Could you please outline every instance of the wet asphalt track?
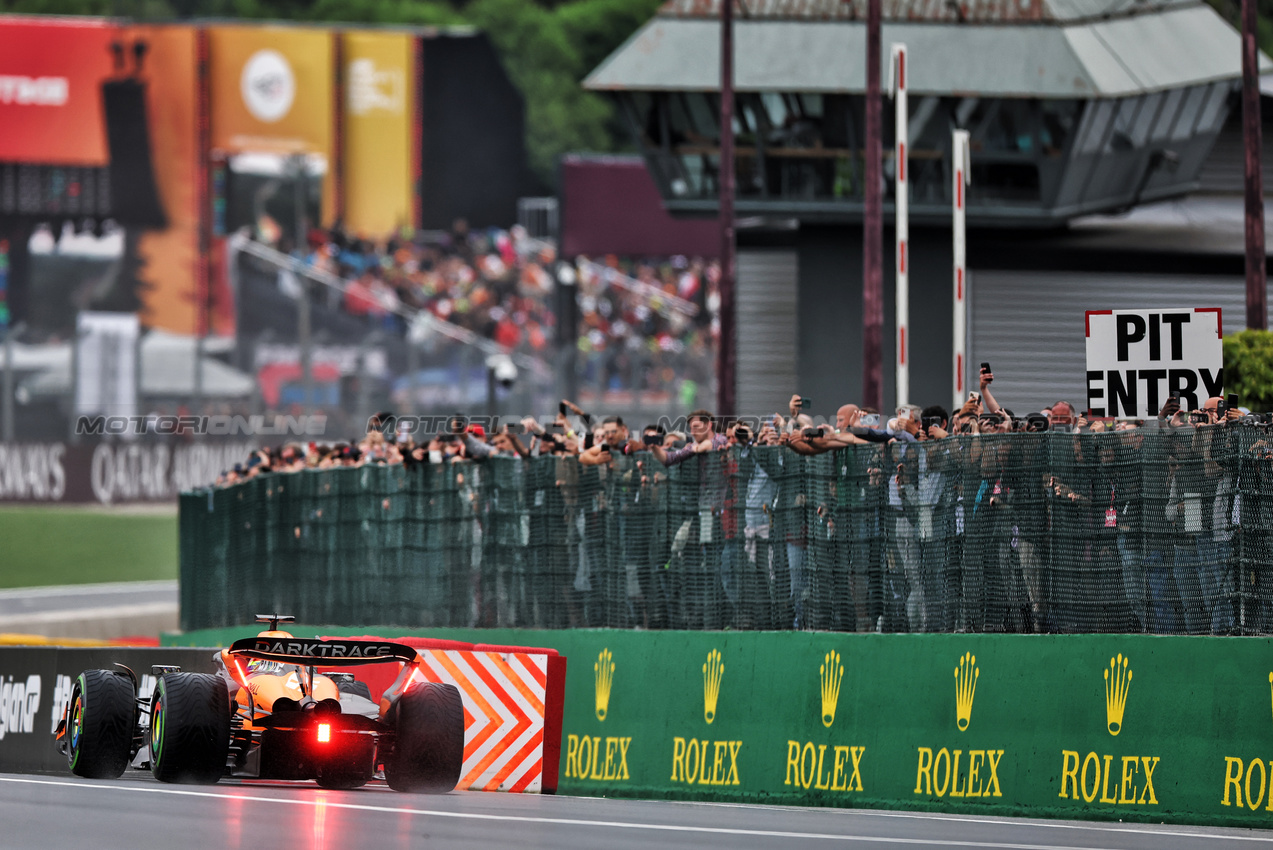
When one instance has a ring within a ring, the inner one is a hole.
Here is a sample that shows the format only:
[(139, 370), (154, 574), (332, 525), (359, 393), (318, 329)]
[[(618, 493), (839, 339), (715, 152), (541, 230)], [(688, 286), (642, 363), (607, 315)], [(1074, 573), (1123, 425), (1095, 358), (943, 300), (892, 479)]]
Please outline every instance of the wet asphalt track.
[(357, 791), (331, 792), (306, 784), (225, 781), (212, 787), (169, 786), (137, 771), (117, 781), (88, 781), (75, 778), (0, 774), (0, 848), (88, 848), (98, 850), (149, 848), (310, 848), (314, 850), (425, 848), (514, 848), (518, 850), (596, 850), (600, 848), (692, 848), (696, 850), (748, 850), (756, 848), (1000, 848), (1007, 850), (1183, 850), (1187, 848), (1273, 848), (1273, 832), (1211, 828), (966, 817), (905, 813), (656, 802), (467, 792), (436, 796), (396, 794), (379, 783)]

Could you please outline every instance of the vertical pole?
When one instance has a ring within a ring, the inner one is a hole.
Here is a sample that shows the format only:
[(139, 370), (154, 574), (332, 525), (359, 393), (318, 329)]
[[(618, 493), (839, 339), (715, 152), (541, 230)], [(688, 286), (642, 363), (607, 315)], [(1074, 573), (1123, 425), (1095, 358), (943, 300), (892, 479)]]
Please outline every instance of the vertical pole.
[(953, 360), (953, 409), (961, 408), (966, 399), (966, 309), (967, 287), (966, 264), (966, 189), (970, 182), (968, 171), (969, 163), (969, 133), (965, 130), (954, 130), (952, 139), (953, 166), (952, 170), (953, 234), (954, 285), (953, 300), (954, 355)]
[(864, 174), (863, 281), (863, 404), (880, 410), (883, 406), (882, 330), (883, 326), (882, 279), (881, 114), (881, 0), (868, 0), (867, 31)]
[(0, 401), (3, 405), (2, 411), (3, 425), (3, 443), (15, 443), (14, 408), (15, 377), (14, 362), (14, 348), (13, 343), (17, 327), (9, 326), (6, 331), (4, 342), (5, 364), (3, 376), (3, 397)]
[(293, 155), (295, 169), (294, 197), (296, 222), (294, 271), (300, 290), (300, 298), (298, 302), (298, 348), (306, 413), (315, 402), (312, 374), (312, 338), (310, 292), (309, 279), (304, 273), (304, 250), (307, 243), (306, 212), (306, 162), (303, 154)]
[(75, 329), (71, 342), (71, 379), (68, 385), (69, 397), (67, 403), (69, 432), (68, 439), (69, 444), (76, 445), (80, 443), (76, 425), (76, 421), (79, 414), (78, 403), (79, 399), (80, 365), (81, 346), (83, 335), (83, 331), (79, 313), (76, 312)]
[(909, 311), (908, 250), (909, 229), (908, 217), (908, 138), (907, 49), (904, 44), (893, 44), (890, 71), (890, 89), (895, 103), (895, 140), (894, 163), (895, 172), (896, 290), (896, 405), (909, 404), (909, 370), (908, 357)]
[[(413, 327), (409, 329), (406, 338), (407, 376), (407, 398), (404, 407), (404, 412), (409, 415), (414, 415), (416, 411), (417, 385), (417, 374), (419, 370), (418, 343), (414, 325), (423, 321), (423, 317), (418, 314), (413, 321)], [(468, 375), (464, 373), (462, 363), (460, 382), (467, 382)]]
[(734, 207), (735, 183), (733, 124), (734, 101), (733, 72), (733, 0), (721, 0), (721, 84), (719, 182), (720, 257), (721, 271), (719, 286), (720, 298), (720, 338), (717, 359), (717, 415), (734, 416), (736, 403), (735, 386), (736, 345), (735, 336), (735, 276), (736, 272)]
[(196, 164), (197, 243), (198, 247), (196, 263), (197, 295), (193, 386), (190, 412), (196, 414), (203, 413), (205, 339), (210, 330), (213, 291), (212, 280), (212, 254), (211, 223), (212, 207), (210, 181), (210, 93), (208, 33), (201, 29), (196, 32), (197, 76), (196, 135), (197, 141)]
[(1260, 110), (1256, 0), (1242, 0), (1242, 64), (1243, 80), (1242, 93), (1245, 160), (1245, 234), (1246, 322), (1249, 329), (1268, 330), (1267, 308), (1264, 212), (1263, 206), (1261, 157), (1262, 133)]

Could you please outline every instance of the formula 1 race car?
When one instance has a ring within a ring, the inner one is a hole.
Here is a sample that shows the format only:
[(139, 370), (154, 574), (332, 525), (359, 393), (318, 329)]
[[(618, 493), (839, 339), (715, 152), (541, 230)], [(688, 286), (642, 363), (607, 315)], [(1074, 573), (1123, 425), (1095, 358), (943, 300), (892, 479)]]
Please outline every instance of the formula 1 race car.
[[(464, 708), (455, 685), (423, 681), (417, 650), (398, 643), (366, 640), (301, 640), (277, 627), (295, 618), (277, 615), (257, 615), (270, 628), (254, 638), (240, 639), (214, 657), (218, 673), (181, 672), (177, 667), (153, 667), (157, 682), (149, 702), (139, 695), (138, 678), (130, 669), (84, 671), (75, 680), (55, 736), (73, 774), (93, 778), (119, 778), (129, 765), (149, 769), (159, 781), (210, 784), (225, 776), (315, 781), (324, 788), (355, 789), (381, 774), (393, 790), (438, 793), (453, 791), (459, 780), (464, 754)], [(376, 705), (366, 684), (349, 673), (317, 672), (316, 668), (400, 662), (400, 673)]]

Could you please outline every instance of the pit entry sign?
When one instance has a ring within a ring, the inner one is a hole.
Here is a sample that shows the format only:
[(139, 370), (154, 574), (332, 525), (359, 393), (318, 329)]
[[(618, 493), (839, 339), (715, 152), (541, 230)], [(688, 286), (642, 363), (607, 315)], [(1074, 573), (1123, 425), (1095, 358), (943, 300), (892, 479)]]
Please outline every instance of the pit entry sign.
[(1085, 312), (1087, 406), (1092, 416), (1123, 418), (1154, 418), (1172, 392), (1179, 395), (1181, 409), (1197, 410), (1208, 397), (1223, 395), (1222, 321), (1220, 308), (1183, 308), (1155, 310), (1106, 310)]

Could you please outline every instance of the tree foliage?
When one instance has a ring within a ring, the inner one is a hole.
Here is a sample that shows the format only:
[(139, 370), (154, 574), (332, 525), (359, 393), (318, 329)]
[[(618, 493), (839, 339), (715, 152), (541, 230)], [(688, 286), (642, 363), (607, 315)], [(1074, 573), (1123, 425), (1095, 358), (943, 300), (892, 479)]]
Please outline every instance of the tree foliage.
[(655, 12), (661, 0), (449, 0), (173, 0), (0, 0), (0, 12), (71, 15), (120, 16), (146, 22), (191, 18), (272, 19), (325, 23), (430, 26), (471, 25), (488, 33), (511, 78), (526, 100), (526, 144), (531, 168), (544, 183), (555, 184), (557, 159), (563, 153), (576, 150), (607, 151), (629, 147), (630, 141), (616, 122), (609, 101), (580, 87), (581, 80)]
[(1241, 405), (1260, 412), (1273, 410), (1273, 331), (1245, 330), (1223, 337), (1224, 385), (1227, 393), (1237, 393)]

